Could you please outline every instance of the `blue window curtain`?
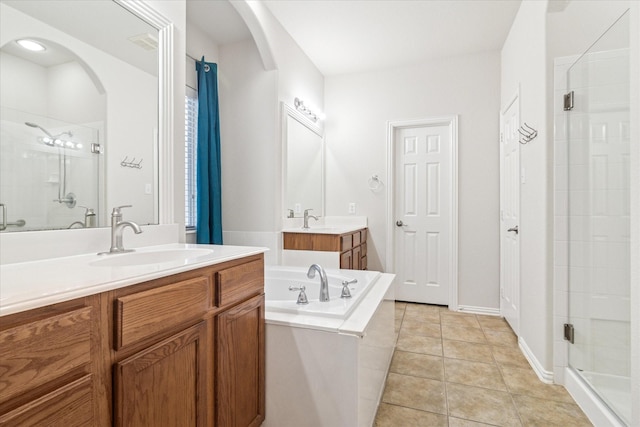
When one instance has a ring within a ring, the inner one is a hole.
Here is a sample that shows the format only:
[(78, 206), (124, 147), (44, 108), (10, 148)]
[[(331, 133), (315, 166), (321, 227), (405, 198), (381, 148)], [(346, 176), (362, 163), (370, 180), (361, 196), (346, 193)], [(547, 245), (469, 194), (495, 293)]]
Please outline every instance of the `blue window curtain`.
[(202, 244), (222, 244), (221, 172), (220, 155), (220, 134), (218, 100), (217, 71), (217, 64), (205, 62), (204, 55), (201, 61), (196, 61), (198, 88), (197, 163), (196, 167), (197, 179), (197, 209), (196, 242)]

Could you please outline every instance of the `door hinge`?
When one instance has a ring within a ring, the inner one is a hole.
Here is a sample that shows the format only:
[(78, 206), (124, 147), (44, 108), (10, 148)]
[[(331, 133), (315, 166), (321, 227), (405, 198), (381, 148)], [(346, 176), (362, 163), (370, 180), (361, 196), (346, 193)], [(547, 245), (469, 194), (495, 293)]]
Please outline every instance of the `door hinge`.
[(504, 141), (504, 136), (502, 132), (500, 134), (500, 142), (503, 143)]
[(91, 146), (91, 153), (96, 154), (100, 154), (102, 153), (102, 149), (101, 145), (96, 143), (92, 143)]
[(573, 344), (574, 342), (574, 327), (572, 324), (566, 323), (564, 325), (564, 339), (568, 341)]
[(570, 91), (570, 92), (564, 95), (564, 111), (569, 111), (573, 109), (574, 107), (574, 91)]

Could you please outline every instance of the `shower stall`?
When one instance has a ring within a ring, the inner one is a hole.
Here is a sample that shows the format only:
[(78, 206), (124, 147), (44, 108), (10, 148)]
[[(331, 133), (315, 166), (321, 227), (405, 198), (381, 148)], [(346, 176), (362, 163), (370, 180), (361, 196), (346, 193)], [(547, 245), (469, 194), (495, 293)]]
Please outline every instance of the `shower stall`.
[(556, 163), (563, 170), (565, 214), (564, 230), (566, 241), (565, 285), (567, 304), (563, 338), (569, 342), (566, 360), (570, 375), (611, 411), (614, 423), (631, 425), (631, 384), (630, 287), (630, 82), (629, 14), (627, 10), (590, 48), (566, 68), (566, 89), (563, 96), (565, 150), (563, 157), (564, 166)]
[(101, 194), (103, 165), (101, 158), (92, 147), (99, 143), (102, 124), (98, 123), (80, 125), (5, 107), (0, 107), (0, 205), (0, 232), (28, 231), (84, 227), (86, 208), (100, 213), (103, 203)]

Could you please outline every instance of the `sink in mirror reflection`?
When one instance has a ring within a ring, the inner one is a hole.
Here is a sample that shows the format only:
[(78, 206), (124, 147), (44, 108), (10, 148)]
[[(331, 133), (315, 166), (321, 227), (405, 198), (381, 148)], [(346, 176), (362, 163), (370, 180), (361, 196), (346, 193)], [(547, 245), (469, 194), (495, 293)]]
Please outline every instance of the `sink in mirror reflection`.
[(199, 258), (208, 256), (212, 254), (214, 250), (208, 249), (177, 249), (173, 250), (162, 250), (142, 252), (131, 252), (122, 254), (108, 255), (99, 255), (100, 259), (90, 263), (91, 266), (100, 267), (128, 267), (142, 265), (169, 263), (175, 263), (184, 264), (195, 261)]

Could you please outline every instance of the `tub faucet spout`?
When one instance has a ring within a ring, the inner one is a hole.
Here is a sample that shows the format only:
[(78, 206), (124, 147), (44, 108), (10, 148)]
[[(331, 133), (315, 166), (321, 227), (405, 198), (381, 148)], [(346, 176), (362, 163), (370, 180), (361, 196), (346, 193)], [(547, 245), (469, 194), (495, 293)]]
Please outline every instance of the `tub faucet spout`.
[(319, 300), (322, 302), (326, 302), (330, 300), (329, 293), (327, 276), (325, 271), (323, 267), (317, 264), (312, 264), (308, 270), (307, 277), (311, 279), (315, 278), (316, 272), (317, 270), (318, 274), (319, 272), (321, 285), (320, 289)]

